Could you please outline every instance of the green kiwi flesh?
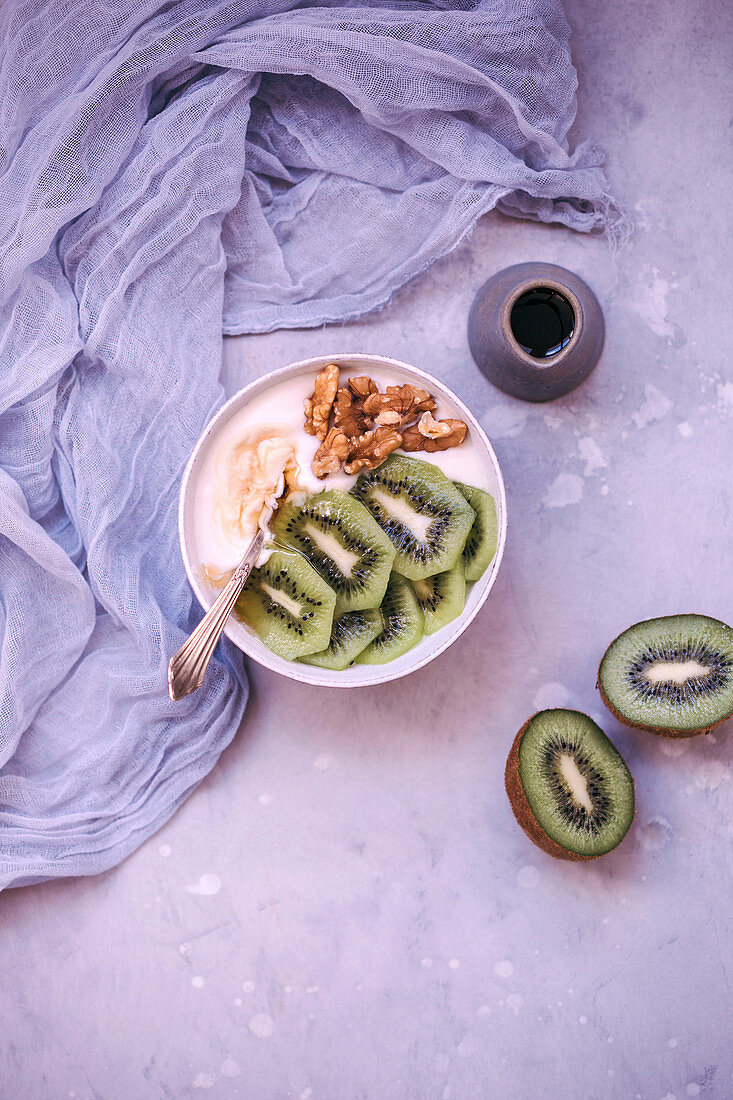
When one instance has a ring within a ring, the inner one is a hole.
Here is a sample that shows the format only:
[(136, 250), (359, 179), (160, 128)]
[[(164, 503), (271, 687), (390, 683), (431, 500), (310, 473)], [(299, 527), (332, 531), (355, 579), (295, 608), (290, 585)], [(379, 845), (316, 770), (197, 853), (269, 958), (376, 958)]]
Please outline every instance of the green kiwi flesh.
[(463, 552), (466, 583), (472, 583), (479, 579), (491, 563), (497, 551), (498, 525), (496, 503), (492, 495), (482, 489), (459, 482), (454, 482), (456, 486), (475, 512), (476, 518), (467, 538)]
[(460, 558), (451, 570), (412, 582), (424, 618), (424, 634), (429, 635), (434, 633), (461, 614), (465, 605), (466, 589), (465, 574), (463, 562)]
[(382, 617), (379, 609), (346, 612), (334, 620), (329, 644), (326, 650), (299, 658), (300, 662), (319, 667), (341, 671), (347, 668), (366, 647), (372, 641), (382, 632), (383, 626)]
[(400, 656), (413, 647), (423, 636), (423, 615), (413, 588), (409, 581), (397, 573), (392, 573), (381, 608), (383, 627), (379, 634), (356, 658), (356, 663), (373, 664), (383, 664)]
[(539, 712), (527, 721), (517, 735), (508, 758), (505, 775), (506, 789), (517, 820), (533, 842), (555, 857), (572, 860), (588, 860), (606, 854), (617, 846), (626, 834), (634, 818), (635, 804), (633, 779), (621, 755), (593, 720), (581, 712), (563, 709), (551, 709)]
[(604, 702), (618, 719), (628, 725), (669, 737), (686, 737), (711, 730), (733, 714), (733, 629), (720, 621), (703, 615), (685, 614), (651, 619), (634, 624), (618, 636), (609, 646), (600, 662), (597, 682)]
[(292, 660), (307, 654), (321, 651), (329, 645), (336, 600), (335, 593), (302, 555), (294, 551), (274, 550), (263, 566), (253, 570), (235, 605), (235, 612), (257, 635), (266, 646), (281, 657)]
[(398, 573), (411, 579), (421, 579), (451, 569), (461, 555), (475, 518), (475, 512), (449, 479), (434, 464), (402, 455), (392, 454), (377, 468), (360, 475), (352, 492), (369, 510), (394, 545), (396, 552), (393, 568)]
[(273, 533), (276, 541), (299, 551), (305, 556), (336, 594), (336, 613), (378, 607), (386, 590), (395, 555), (394, 546), (365, 506), (349, 494), (338, 490), (330, 490), (307, 497), (300, 506), (287, 502), (279, 508), (273, 521)]

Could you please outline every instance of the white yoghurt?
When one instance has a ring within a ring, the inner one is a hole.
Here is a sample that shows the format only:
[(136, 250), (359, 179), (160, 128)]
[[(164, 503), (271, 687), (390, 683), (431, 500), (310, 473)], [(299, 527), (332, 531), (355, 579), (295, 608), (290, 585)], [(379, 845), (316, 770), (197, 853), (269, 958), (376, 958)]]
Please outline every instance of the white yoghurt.
[[(288, 487), (304, 493), (315, 493), (334, 488), (349, 490), (359, 476), (340, 473), (321, 480), (313, 474), (311, 464), (320, 441), (304, 431), (304, 402), (312, 394), (316, 370), (311, 373), (283, 380), (259, 396), (254, 397), (217, 432), (203, 452), (194, 498), (196, 554), (211, 582), (226, 576), (236, 567), (259, 525), (267, 534), (274, 506), (287, 481)], [(487, 461), (473, 443), (470, 428), (465, 440), (457, 448), (435, 453), (416, 452), (411, 456), (436, 464), (451, 480), (457, 480), (495, 492), (495, 487), (487, 482)], [(346, 385), (347, 378), (366, 372), (380, 388), (405, 382), (386, 369), (370, 365), (361, 371), (341, 366), (341, 385)], [(436, 395), (437, 409), (432, 415), (437, 419), (460, 417), (460, 412)], [(262, 565), (270, 551), (264, 549), (257, 563)]]

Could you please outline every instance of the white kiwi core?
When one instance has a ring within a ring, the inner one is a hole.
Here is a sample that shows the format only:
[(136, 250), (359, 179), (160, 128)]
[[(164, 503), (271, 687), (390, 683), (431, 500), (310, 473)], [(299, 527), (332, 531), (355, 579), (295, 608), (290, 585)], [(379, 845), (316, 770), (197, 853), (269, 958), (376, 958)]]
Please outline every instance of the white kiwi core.
[(278, 603), (295, 617), (300, 618), (302, 611), (302, 607), (298, 602), (279, 590), (261, 581), (261, 587), (274, 602)]
[(693, 659), (685, 661), (659, 661), (649, 666), (645, 671), (646, 678), (652, 683), (666, 682), (670, 683), (683, 684), (692, 678), (706, 676), (711, 672), (711, 668)]
[(415, 535), (417, 539), (424, 542), (431, 526), (434, 521), (432, 517), (418, 513), (401, 497), (395, 497), (375, 487), (371, 493), (372, 498), (384, 507), (387, 512), (397, 519)]
[(336, 563), (343, 576), (351, 577), (354, 567), (360, 560), (359, 556), (346, 548), (331, 534), (322, 530), (311, 524), (306, 524), (304, 529), (309, 538), (329, 557)]
[(570, 790), (572, 796), (579, 805), (589, 813), (593, 812), (593, 805), (588, 792), (587, 781), (579, 769), (573, 757), (562, 753), (559, 758), (559, 769)]

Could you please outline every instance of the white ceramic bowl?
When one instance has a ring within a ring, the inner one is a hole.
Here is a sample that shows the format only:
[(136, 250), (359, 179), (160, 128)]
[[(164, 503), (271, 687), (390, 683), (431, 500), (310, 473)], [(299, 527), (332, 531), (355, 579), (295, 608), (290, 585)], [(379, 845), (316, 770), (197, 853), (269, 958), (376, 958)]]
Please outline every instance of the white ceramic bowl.
[(460, 616), (436, 633), (425, 637), (406, 654), (384, 665), (355, 665), (343, 671), (327, 670), (283, 659), (268, 649), (246, 625), (232, 616), (225, 629), (226, 635), (247, 655), (268, 668), (294, 680), (325, 687), (371, 686), (399, 678), (424, 666), (448, 648), (467, 628), (485, 601), (494, 583), (503, 554), (507, 527), (505, 489), (497, 458), (484, 432), (469, 410), (444, 383), (425, 372), (400, 361), (376, 355), (346, 353), (310, 358), (266, 374), (235, 394), (210, 421), (195, 446), (184, 473), (180, 491), (179, 532), (183, 562), (192, 587), (203, 608), (208, 609), (217, 594), (206, 580), (197, 552), (193, 502), (204, 457), (216, 443), (230, 419), (250, 401), (281, 381), (303, 374), (312, 377), (328, 363), (335, 362), (351, 374), (369, 374), (370, 369), (381, 368), (389, 371), (395, 384), (414, 383), (428, 390), (440, 401), (440, 416), (458, 417), (467, 423), (482, 469), (482, 484), (494, 497), (497, 505), (498, 533), (497, 551), (489, 570), (469, 588), (465, 609)]

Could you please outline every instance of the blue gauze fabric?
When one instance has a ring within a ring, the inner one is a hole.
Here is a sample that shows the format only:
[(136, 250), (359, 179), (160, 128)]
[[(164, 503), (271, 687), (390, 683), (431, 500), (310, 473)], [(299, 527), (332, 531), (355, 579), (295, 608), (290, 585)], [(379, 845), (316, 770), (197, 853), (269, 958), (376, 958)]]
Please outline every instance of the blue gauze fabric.
[(565, 137), (574, 116), (576, 83), (563, 11), (556, 0), (320, 2), (180, 2), (84, 0), (7, 1), (0, 10), (0, 38), (6, 43), (0, 76), (0, 364), (0, 886), (98, 872), (118, 862), (158, 828), (210, 770), (240, 724), (248, 694), (241, 655), (223, 643), (202, 690), (176, 705), (166, 695), (166, 663), (200, 615), (184, 574), (176, 537), (179, 480), (192, 445), (223, 397), (218, 380), (224, 333), (256, 332), (353, 318), (388, 301), (394, 290), (458, 243), (490, 208), (590, 231), (619, 232), (620, 214), (608, 197), (598, 149), (586, 143), (570, 154)]

